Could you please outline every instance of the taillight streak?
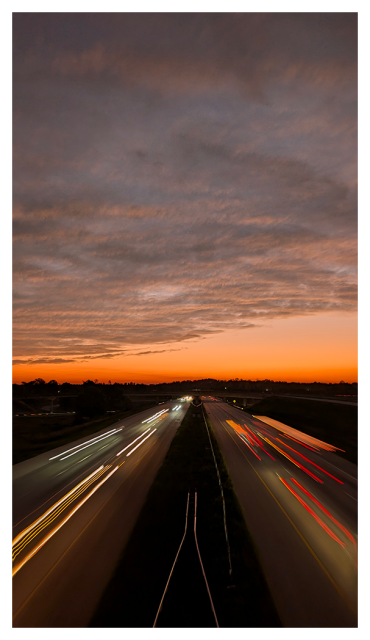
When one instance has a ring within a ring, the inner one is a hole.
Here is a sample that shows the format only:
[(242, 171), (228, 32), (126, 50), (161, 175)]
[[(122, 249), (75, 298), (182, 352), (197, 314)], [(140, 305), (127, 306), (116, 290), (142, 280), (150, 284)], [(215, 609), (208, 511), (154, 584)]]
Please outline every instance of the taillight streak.
[(314, 512), (307, 504), (288, 484), (284, 479), (280, 477), (280, 479), (286, 487), (296, 498), (302, 505), (315, 519), (326, 532), (336, 541), (344, 548), (345, 545), (334, 533)]
[(344, 483), (323, 469), (318, 465), (313, 462), (282, 441), (278, 438), (276, 438), (278, 442), (279, 442), (289, 449), (293, 451), (298, 455), (308, 462), (314, 466), (318, 468), (324, 473), (332, 478), (336, 481), (341, 484), (345, 484)]
[(356, 548), (357, 548), (356, 542), (352, 535), (342, 524), (338, 522), (322, 504), (311, 494), (305, 488), (300, 485), (300, 483), (293, 478), (290, 480), (295, 483), (301, 490), (303, 492), (326, 514), (345, 534), (349, 538)]

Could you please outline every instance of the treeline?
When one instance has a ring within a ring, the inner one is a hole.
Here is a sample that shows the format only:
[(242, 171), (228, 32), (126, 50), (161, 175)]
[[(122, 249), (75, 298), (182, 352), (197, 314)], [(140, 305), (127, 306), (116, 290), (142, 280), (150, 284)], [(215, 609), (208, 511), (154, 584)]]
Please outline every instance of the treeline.
[(55, 379), (46, 382), (39, 377), (32, 381), (13, 385), (13, 397), (32, 396), (45, 396), (57, 395), (61, 396), (74, 395), (81, 395), (82, 391), (90, 388), (95, 391), (99, 390), (109, 398), (116, 398), (122, 394), (164, 393), (200, 391), (225, 392), (235, 392), (279, 394), (292, 394), (308, 396), (315, 395), (336, 396), (341, 395), (357, 396), (357, 383), (347, 383), (343, 381), (339, 383), (331, 383), (313, 382), (303, 383), (266, 380), (246, 380), (237, 378), (226, 380), (209, 379), (177, 381), (169, 383), (152, 384), (136, 383), (101, 383), (97, 380), (87, 380), (80, 384), (74, 384), (66, 382), (59, 384)]
[(13, 412), (24, 412), (42, 410), (46, 404), (49, 410), (52, 401), (56, 413), (72, 411), (76, 413), (75, 424), (80, 423), (84, 417), (91, 418), (102, 415), (109, 411), (121, 412), (130, 410), (134, 404), (127, 396), (122, 384), (97, 384), (92, 381), (87, 381), (81, 385), (75, 385), (68, 383), (58, 384), (54, 379), (48, 383), (39, 378), (34, 381), (20, 385), (13, 385)]

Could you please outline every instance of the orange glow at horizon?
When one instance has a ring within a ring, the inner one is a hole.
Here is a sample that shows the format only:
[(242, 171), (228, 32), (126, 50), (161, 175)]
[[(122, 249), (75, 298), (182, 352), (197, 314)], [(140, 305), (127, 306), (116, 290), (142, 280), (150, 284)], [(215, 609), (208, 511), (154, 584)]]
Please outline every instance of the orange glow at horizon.
[[(172, 343), (167, 347), (173, 351), (139, 356), (129, 355), (108, 359), (99, 359), (65, 364), (13, 365), (13, 382), (19, 383), (40, 377), (48, 382), (51, 378), (61, 382), (81, 383), (89, 378), (101, 382), (132, 382), (149, 384), (179, 380), (194, 380), (203, 378), (226, 379), (238, 378), (296, 382), (357, 382), (357, 315), (338, 315), (329, 313), (320, 315), (274, 320), (252, 329), (226, 331), (203, 340)], [(158, 350), (158, 345), (145, 345), (146, 349)], [(162, 350), (168, 345), (161, 345)]]

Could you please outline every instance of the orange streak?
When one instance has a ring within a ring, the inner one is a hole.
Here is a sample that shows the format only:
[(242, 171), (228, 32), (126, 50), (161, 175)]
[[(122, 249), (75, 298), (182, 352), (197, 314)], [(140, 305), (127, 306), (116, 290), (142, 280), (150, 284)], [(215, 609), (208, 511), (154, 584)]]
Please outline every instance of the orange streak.
[(281, 434), (282, 436), (293, 440), (302, 446), (303, 446), (315, 452), (319, 452), (320, 450), (319, 448), (315, 448), (311, 446), (309, 446), (305, 444), (299, 440), (287, 434)]

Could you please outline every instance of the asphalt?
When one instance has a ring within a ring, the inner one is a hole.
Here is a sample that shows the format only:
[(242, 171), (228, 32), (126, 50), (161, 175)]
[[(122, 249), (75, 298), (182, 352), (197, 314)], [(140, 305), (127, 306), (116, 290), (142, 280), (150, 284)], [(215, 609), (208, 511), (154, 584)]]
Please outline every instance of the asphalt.
[[(295, 441), (287, 439), (280, 431), (224, 403), (203, 398), (204, 404), (226, 463), (249, 530), (253, 538), (269, 588), (284, 627), (357, 627), (357, 468), (331, 451), (313, 451)], [(315, 479), (280, 453), (260, 436), (277, 446), (314, 475)], [(228, 419), (241, 426), (239, 431), (229, 424)], [(248, 448), (243, 432), (251, 437)], [(266, 451), (257, 444), (256, 435)], [(294, 490), (305, 506), (288, 488)], [(245, 429), (245, 424), (253, 434)]]
[[(13, 627), (87, 627), (133, 528), (151, 485), (189, 404), (173, 401), (129, 417), (95, 434), (13, 466), (13, 540), (97, 469), (103, 465), (101, 478), (92, 477), (92, 484), (78, 497), (72, 500), (60, 514), (41, 531), (34, 528), (31, 532), (36, 534), (14, 560), (13, 571), (19, 567), (13, 578)], [(152, 422), (142, 424), (144, 420), (165, 409), (170, 410)], [(27, 557), (55, 530), (54, 534), (27, 561)], [(90, 443), (91, 439), (100, 435), (105, 439)], [(82, 504), (83, 499), (95, 488), (95, 492)], [(118, 430), (105, 438), (112, 429)], [(25, 534), (20, 541), (27, 541)], [(80, 507), (72, 514), (78, 503)], [(172, 409), (181, 404), (178, 410)]]

